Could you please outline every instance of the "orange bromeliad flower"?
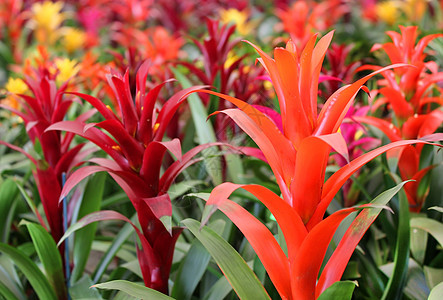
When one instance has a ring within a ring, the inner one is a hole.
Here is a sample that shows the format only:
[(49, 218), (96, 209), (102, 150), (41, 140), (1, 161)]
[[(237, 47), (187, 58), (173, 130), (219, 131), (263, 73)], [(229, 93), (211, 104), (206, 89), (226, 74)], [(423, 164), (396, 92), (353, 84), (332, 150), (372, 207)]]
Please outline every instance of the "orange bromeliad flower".
[[(212, 213), (218, 209), (225, 213), (240, 229), (251, 244), (264, 266), (281, 297), (285, 299), (315, 299), (327, 288), (340, 279), (355, 248), (366, 231), (381, 211), (381, 208), (371, 208), (360, 212), (344, 235), (334, 252), (320, 273), (326, 251), (335, 232), (342, 220), (351, 213), (360, 210), (355, 207), (344, 209), (324, 218), (326, 210), (335, 195), (346, 181), (363, 165), (387, 150), (415, 143), (427, 143), (427, 141), (442, 139), (442, 134), (421, 140), (398, 141), (371, 151), (349, 162), (347, 146), (341, 134), (338, 130), (355, 96), (369, 78), (394, 67), (405, 67), (403, 63), (381, 69), (351, 84), (342, 87), (330, 96), (319, 112), (317, 102), (319, 76), (324, 57), (332, 38), (332, 32), (326, 35), (315, 45), (317, 35), (311, 36), (300, 56), (292, 40), (288, 42), (285, 48), (275, 48), (274, 59), (252, 44), (260, 55), (259, 60), (268, 72), (274, 86), (279, 102), (281, 114), (264, 113), (243, 101), (220, 93), (205, 91), (211, 94), (216, 95), (234, 104), (239, 109), (227, 109), (217, 113), (224, 113), (233, 119), (256, 143), (273, 171), (281, 192), (281, 197), (263, 186), (252, 184), (243, 185), (226, 182), (216, 187), (209, 197), (202, 223), (206, 222)], [(268, 228), (246, 210), (227, 198), (240, 187), (256, 196), (273, 214), (283, 232), (288, 252), (284, 252)], [(345, 158), (348, 162), (325, 182), (325, 172), (331, 148), (332, 147)]]
[[(424, 37), (415, 44), (418, 35), (416, 26), (405, 27), (400, 26), (401, 34), (393, 31), (386, 32), (394, 42), (374, 45), (373, 51), (383, 49), (389, 57), (392, 63), (408, 63), (414, 67), (386, 71), (382, 73), (385, 79), (380, 81), (382, 88), (378, 90), (382, 97), (378, 98), (373, 105), (374, 110), (386, 104), (391, 113), (390, 119), (386, 120), (373, 117), (357, 117), (357, 121), (375, 126), (384, 132), (391, 141), (419, 138), (434, 133), (443, 123), (443, 98), (441, 94), (441, 90), (436, 83), (443, 81), (443, 72), (438, 72), (438, 65), (432, 61), (425, 61), (426, 57), (425, 48), (430, 41), (439, 37), (443, 37), (443, 34), (433, 34)], [(434, 166), (429, 166), (420, 170), (419, 163), (422, 145), (417, 145), (416, 147), (410, 146), (395, 154), (399, 159), (399, 171), (403, 180), (412, 179), (417, 180), (405, 187), (411, 211), (419, 212), (423, 205), (429, 189), (419, 194), (418, 188), (422, 179)], [(363, 66), (362, 69), (379, 70), (380, 66)]]
[(152, 63), (150, 74), (157, 76), (162, 81), (168, 79), (166, 72), (165, 63), (178, 59), (182, 55), (181, 48), (185, 41), (180, 37), (169, 33), (164, 27), (158, 26), (157, 27), (149, 28), (145, 30), (141, 30), (134, 28), (121, 28), (120, 31), (114, 33), (114, 40), (128, 49), (134, 48), (135, 54), (140, 56), (142, 60), (149, 59)]
[(277, 14), (283, 23), (284, 30), (290, 34), (291, 38), (296, 45), (298, 50), (303, 48), (314, 32), (326, 30), (331, 27), (348, 11), (348, 7), (342, 4), (340, 0), (335, 0), (325, 1), (321, 3), (317, 3), (313, 1), (308, 1), (303, 0), (294, 2), (290, 8), (277, 10)]

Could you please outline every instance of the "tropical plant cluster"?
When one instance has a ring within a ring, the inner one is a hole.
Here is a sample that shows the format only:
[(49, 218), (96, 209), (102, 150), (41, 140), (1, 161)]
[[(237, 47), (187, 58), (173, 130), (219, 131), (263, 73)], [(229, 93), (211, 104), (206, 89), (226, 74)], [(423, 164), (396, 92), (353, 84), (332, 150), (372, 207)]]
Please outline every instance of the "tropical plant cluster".
[(323, 0), (228, 1), (158, 0), (90, 0), (70, 1), (4, 0), (0, 2), (0, 299), (289, 299), (443, 299), (443, 0)]

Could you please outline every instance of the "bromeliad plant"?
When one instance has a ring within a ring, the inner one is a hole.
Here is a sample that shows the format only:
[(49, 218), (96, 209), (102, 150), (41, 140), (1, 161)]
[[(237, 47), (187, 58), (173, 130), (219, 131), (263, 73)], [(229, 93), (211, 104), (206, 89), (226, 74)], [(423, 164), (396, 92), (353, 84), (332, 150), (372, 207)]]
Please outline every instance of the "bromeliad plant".
[[(401, 34), (393, 31), (386, 32), (394, 42), (374, 45), (373, 51), (383, 49), (389, 57), (392, 63), (408, 63), (414, 67), (403, 69), (389, 70), (382, 73), (385, 79), (379, 83), (384, 86), (377, 91), (382, 95), (374, 102), (373, 110), (386, 106), (390, 114), (387, 120), (371, 116), (355, 117), (356, 121), (375, 126), (379, 129), (392, 141), (419, 138), (436, 132), (443, 122), (443, 98), (441, 94), (442, 90), (436, 83), (443, 81), (443, 72), (438, 72), (438, 65), (432, 61), (425, 61), (428, 55), (424, 50), (429, 42), (438, 37), (443, 37), (443, 34), (432, 34), (424, 37), (415, 44), (418, 34), (416, 26), (404, 27), (400, 26)], [(420, 157), (423, 145), (404, 147), (394, 154), (399, 159), (398, 166), (402, 180), (414, 179), (415, 181), (404, 188), (410, 205), (410, 210), (414, 212), (420, 212), (430, 187), (419, 189), (422, 179), (436, 165), (429, 165), (420, 169)], [(367, 65), (361, 69), (378, 70), (382, 67)]]
[[(146, 92), (147, 79), (150, 62), (146, 61), (140, 67), (136, 76), (136, 98), (132, 97), (130, 90), (129, 70), (123, 75), (115, 73), (108, 74), (107, 78), (119, 105), (121, 116), (116, 115), (111, 108), (98, 99), (89, 95), (80, 93), (70, 93), (82, 98), (91, 104), (105, 118), (103, 122), (86, 124), (81, 120), (59, 122), (48, 128), (49, 132), (56, 130), (62, 130), (82, 136), (95, 144), (108, 154), (110, 158), (94, 158), (89, 161), (96, 165), (84, 166), (73, 173), (64, 186), (61, 197), (65, 197), (73, 187), (87, 176), (97, 172), (107, 172), (123, 189), (131, 201), (136, 211), (141, 230), (133, 224), (142, 246), (137, 248), (137, 254), (145, 285), (166, 294), (168, 293), (168, 280), (176, 241), (183, 229), (171, 226), (172, 205), (167, 191), (176, 178), (183, 169), (200, 160), (193, 157), (204, 149), (218, 143), (200, 145), (182, 155), (180, 140), (176, 138), (169, 141), (162, 141), (169, 122), (181, 104), (189, 94), (204, 86), (196, 86), (177, 92), (160, 107), (156, 100), (161, 88), (171, 80), (158, 85)], [(106, 211), (85, 217), (82, 222), (86, 224), (99, 220), (118, 219), (129, 221), (125, 216), (113, 211)], [(163, 159), (168, 151), (178, 158), (161, 174)], [(105, 134), (101, 129), (106, 131), (111, 135)]]
[[(324, 218), (327, 208), (334, 196), (351, 175), (366, 163), (390, 149), (416, 143), (426, 143), (431, 140), (441, 139), (442, 135), (432, 136), (425, 140), (397, 141), (371, 151), (349, 162), (346, 144), (338, 130), (355, 96), (369, 78), (394, 67), (406, 67), (403, 63), (381, 69), (351, 84), (338, 89), (324, 104), (319, 113), (317, 102), (319, 76), (323, 60), (334, 33), (330, 32), (315, 45), (317, 34), (311, 37), (300, 55), (293, 42), (289, 41), (285, 48), (275, 48), (274, 60), (253, 44), (260, 56), (259, 60), (269, 74), (279, 100), (281, 114), (265, 114), (243, 101), (220, 93), (207, 91), (236, 105), (239, 109), (229, 109), (219, 112), (227, 115), (255, 141), (272, 170), (281, 191), (281, 197), (263, 186), (254, 184), (244, 185), (226, 182), (216, 187), (209, 196), (202, 223), (207, 222), (211, 214), (219, 209), (227, 215), (243, 233), (254, 249), (281, 297), (285, 299), (315, 299), (332, 284), (340, 279), (353, 252), (363, 235), (381, 211), (379, 206), (361, 211), (350, 226), (320, 273), (325, 254), (336, 230), (344, 218), (361, 208), (355, 207), (343, 209)], [(267, 227), (246, 210), (227, 198), (240, 187), (256, 196), (271, 212), (281, 228), (287, 248), (287, 255)], [(325, 172), (331, 147), (347, 159), (348, 163), (332, 175), (325, 181)], [(393, 195), (392, 193), (382, 201), (376, 200), (375, 204), (384, 206)], [(282, 123), (282, 131), (276, 124)]]
[[(225, 94), (230, 93), (235, 97), (242, 99), (248, 99), (248, 103), (260, 104), (264, 101), (266, 92), (262, 81), (258, 79), (263, 76), (263, 70), (245, 65), (246, 54), (239, 56), (235, 55), (234, 47), (241, 41), (233, 36), (237, 26), (226, 24), (220, 25), (220, 22), (206, 18), (206, 24), (208, 35), (202, 42), (196, 39), (192, 39), (194, 43), (198, 48), (201, 53), (203, 68), (197, 67), (195, 63), (185, 62), (181, 61), (177, 63), (189, 69), (193, 75), (197, 77), (199, 84), (202, 84), (215, 87), (221, 93)], [(228, 140), (226, 119), (221, 116), (216, 116), (214, 123), (214, 128), (218, 135), (220, 140), (224, 141)], [(221, 110), (231, 107), (230, 103), (225, 103), (212, 100), (208, 97), (203, 97), (203, 100), (210, 111), (217, 110)], [(233, 132), (236, 130), (231, 128)]]
[[(62, 76), (60, 68), (50, 62), (44, 50), (39, 48), (43, 58), (37, 68), (28, 67), (23, 81), (26, 86), (23, 94), (18, 94), (15, 98), (19, 103), (20, 108), (12, 108), (0, 103), (0, 107), (7, 109), (22, 118), (26, 127), (26, 131), (34, 147), (37, 157), (33, 156), (17, 146), (1, 141), (0, 143), (24, 154), (30, 159), (35, 166), (33, 171), (46, 219), (49, 227), (36, 210), (35, 212), (42, 226), (50, 232), (55, 241), (59, 241), (63, 234), (63, 220), (62, 205), (58, 204), (62, 188), (62, 174), (69, 175), (70, 170), (92, 151), (83, 149), (84, 143), (71, 147), (74, 136), (72, 133), (63, 134), (53, 131), (49, 132), (45, 131), (49, 126), (64, 119), (73, 101), (72, 97), (65, 96), (64, 92), (68, 89), (69, 81), (62, 80), (61, 85), (57, 87), (57, 83)], [(79, 117), (79, 121), (87, 119), (96, 112), (93, 110)], [(63, 245), (60, 250), (63, 257)]]

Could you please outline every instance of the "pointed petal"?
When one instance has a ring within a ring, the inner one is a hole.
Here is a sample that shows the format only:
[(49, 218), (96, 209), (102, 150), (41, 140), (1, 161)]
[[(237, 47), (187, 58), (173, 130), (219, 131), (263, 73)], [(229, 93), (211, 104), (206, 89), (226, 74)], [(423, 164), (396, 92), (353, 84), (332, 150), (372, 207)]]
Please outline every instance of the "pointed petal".
[(356, 94), (364, 83), (369, 79), (375, 75), (390, 69), (398, 67), (405, 67), (410, 65), (402, 64), (396, 64), (380, 69), (345, 87), (340, 89), (329, 98), (323, 107), (317, 121), (317, 127), (315, 133), (317, 135), (321, 135), (336, 132), (341, 124), (350, 105)]
[(102, 101), (92, 96), (86, 94), (75, 92), (67, 92), (67, 94), (71, 94), (80, 97), (88, 102), (99, 111), (102, 116), (107, 120), (118, 120), (117, 116), (108, 108), (106, 106)]
[(158, 141), (162, 140), (164, 134), (170, 121), (180, 105), (190, 94), (200, 90), (207, 86), (194, 86), (180, 91), (175, 94), (169, 99), (166, 102), (163, 106), (157, 118), (156, 123), (160, 124), (157, 130), (154, 135), (154, 140)]
[(443, 134), (435, 134), (423, 138), (422, 140), (405, 140), (394, 142), (371, 151), (355, 159), (332, 175), (326, 182), (323, 187), (322, 195), (322, 199), (312, 217), (307, 225), (308, 229), (311, 228), (321, 221), (327, 208), (335, 195), (350, 176), (361, 167), (368, 162), (376, 157), (389, 150), (398, 147), (414, 144), (431, 144), (439, 147), (443, 147), (443, 145), (430, 143), (430, 141), (436, 141), (443, 140)]
[(292, 295), (294, 299), (315, 299), (316, 285), (318, 275), (328, 247), (336, 230), (343, 219), (356, 210), (356, 208), (350, 208), (346, 209), (340, 210), (326, 218), (312, 229), (304, 240), (297, 257), (291, 264), (291, 274), (294, 274), (291, 278)]
[[(287, 258), (274, 237), (264, 225), (247, 211), (239, 205), (227, 199), (234, 190), (242, 187), (247, 190), (249, 186), (245, 185), (237, 185), (230, 183), (224, 183), (214, 189), (210, 196), (207, 203), (207, 207), (212, 211), (219, 209), (229, 217), (234, 224), (240, 229), (251, 244), (260, 259), (281, 296), (287, 297), (290, 295), (289, 266)], [(293, 213), (290, 207), (284, 208), (287, 204), (280, 198), (268, 190), (260, 186), (252, 186), (251, 192), (257, 195), (273, 208), (272, 211), (276, 213), (284, 225), (279, 224), (287, 231), (293, 229), (294, 222), (291, 220), (289, 211)], [(300, 229), (306, 230), (298, 217)], [(207, 214), (202, 224), (210, 217)], [(273, 202), (268, 196), (273, 195)], [(301, 241), (303, 237), (298, 237)]]
[(401, 140), (401, 134), (400, 130), (391, 123), (385, 120), (370, 116), (354, 116), (353, 119), (354, 120), (360, 123), (362, 123), (375, 126), (376, 127), (382, 131), (392, 142), (396, 141)]
[[(375, 199), (372, 201), (368, 208), (359, 213), (348, 229), (324, 268), (318, 281), (315, 296), (317, 297), (332, 284), (340, 279), (351, 256), (359, 242), (369, 227), (375, 220), (383, 208), (379, 207), (384, 205), (402, 188), (405, 183), (404, 182), (381, 194)], [(378, 205), (374, 207), (370, 207), (371, 204)]]

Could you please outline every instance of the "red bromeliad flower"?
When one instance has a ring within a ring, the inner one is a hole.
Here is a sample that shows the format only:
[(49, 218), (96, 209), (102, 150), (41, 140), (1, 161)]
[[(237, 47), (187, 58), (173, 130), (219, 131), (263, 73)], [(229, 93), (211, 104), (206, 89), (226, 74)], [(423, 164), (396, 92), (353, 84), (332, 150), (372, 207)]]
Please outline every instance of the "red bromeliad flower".
[[(96, 144), (112, 158), (95, 158), (90, 160), (94, 165), (80, 168), (68, 179), (62, 192), (62, 197), (84, 178), (96, 172), (105, 171), (122, 187), (136, 209), (141, 230), (135, 228), (143, 247), (137, 253), (145, 285), (167, 294), (168, 290), (168, 281), (175, 243), (182, 230), (178, 227), (171, 227), (170, 220), (172, 212), (172, 205), (167, 191), (178, 175), (183, 169), (200, 160), (193, 157), (207, 147), (219, 144), (203, 144), (182, 155), (180, 142), (177, 138), (170, 141), (162, 141), (170, 121), (178, 108), (188, 95), (203, 86), (197, 86), (179, 91), (166, 101), (161, 108), (157, 107), (157, 97), (162, 87), (170, 80), (156, 86), (146, 94), (146, 82), (150, 63), (147, 61), (141, 65), (136, 76), (136, 99), (131, 96), (128, 70), (125, 74), (107, 74), (108, 83), (113, 90), (121, 112), (121, 118), (114, 113), (111, 108), (95, 97), (79, 93), (71, 93), (82, 98), (91, 104), (98, 110), (105, 120), (96, 124), (85, 124), (83, 120), (58, 122), (47, 130), (63, 130), (81, 136)], [(161, 175), (160, 170), (167, 150), (177, 158)], [(112, 137), (99, 129), (107, 131)]]
[[(394, 67), (406, 66), (398, 64), (379, 70), (359, 80), (336, 91), (326, 102), (319, 113), (317, 109), (318, 80), (324, 56), (332, 38), (332, 32), (324, 36), (315, 46), (316, 35), (310, 38), (300, 56), (293, 42), (289, 41), (285, 48), (275, 48), (274, 60), (257, 47), (252, 45), (261, 56), (260, 60), (271, 78), (280, 104), (281, 115), (268, 116), (245, 102), (229, 96), (214, 92), (206, 92), (220, 97), (236, 105), (239, 109), (229, 109), (219, 112), (228, 115), (255, 141), (274, 173), (282, 195), (280, 197), (261, 185), (243, 185), (226, 182), (216, 187), (212, 192), (207, 203), (203, 224), (216, 209), (223, 211), (239, 228), (251, 244), (266, 269), (282, 299), (315, 299), (334, 282), (340, 280), (347, 263), (359, 241), (378, 214), (366, 210), (360, 213), (345, 234), (319, 276), (319, 272), (327, 249), (334, 233), (342, 220), (358, 208), (348, 208), (337, 212), (324, 219), (325, 212), (332, 199), (349, 177), (367, 162), (390, 149), (416, 143), (427, 143), (421, 140), (398, 141), (371, 151), (349, 162), (324, 182), (326, 169), (331, 147), (348, 160), (347, 145), (338, 130), (355, 96), (362, 86), (370, 77)], [(284, 235), (288, 251), (287, 256), (266, 226), (237, 204), (228, 199), (232, 192), (241, 187), (253, 194), (269, 209), (276, 219)], [(280, 121), (282, 125), (282, 131), (276, 126)], [(443, 137), (439, 135), (428, 140)]]
[[(74, 134), (70, 133), (63, 135), (59, 132), (53, 131), (48, 132), (45, 130), (53, 124), (63, 120), (67, 112), (74, 100), (64, 95), (68, 87), (68, 81), (64, 82), (60, 87), (57, 86), (59, 70), (53, 66), (52, 70), (48, 69), (49, 61), (40, 64), (37, 69), (28, 67), (29, 75), (25, 75), (25, 82), (32, 96), (23, 94), (17, 95), (22, 107), (22, 111), (0, 104), (0, 107), (7, 109), (21, 117), (26, 127), (27, 133), (36, 150), (41, 147), (41, 157), (35, 158), (18, 147), (2, 141), (0, 143), (24, 154), (36, 165), (33, 171), (41, 201), (49, 227), (36, 210), (36, 213), (41, 225), (49, 231), (56, 242), (60, 240), (64, 232), (63, 225), (63, 214), (62, 207), (59, 203), (62, 187), (62, 174), (69, 174), (70, 170), (82, 161), (84, 157), (91, 153), (91, 150), (83, 150), (84, 143), (71, 147)], [(79, 120), (85, 120), (96, 112), (92, 110), (79, 117)], [(63, 244), (60, 248), (60, 253), (64, 258), (64, 247)]]
[[(193, 41), (200, 51), (203, 62), (203, 70), (195, 65), (197, 63), (183, 62), (177, 62), (188, 68), (201, 84), (215, 87), (222, 93), (232, 93), (235, 98), (248, 99), (248, 103), (260, 104), (266, 98), (262, 95), (266, 93), (263, 83), (260, 79), (263, 75), (263, 70), (255, 67), (246, 66), (244, 62), (247, 55), (243, 55), (238, 57), (233, 54), (233, 49), (241, 40), (232, 38), (235, 31), (236, 26), (225, 24), (221, 26), (219, 21), (206, 19), (206, 24), (208, 32), (208, 36), (201, 42), (193, 37)], [(226, 119), (221, 116), (217, 116), (215, 123), (215, 131), (220, 135), (219, 138), (223, 141), (227, 141), (226, 130)], [(229, 103), (219, 102), (216, 109), (222, 110), (233, 106)], [(203, 101), (208, 105), (209, 97), (203, 97)], [(233, 133), (236, 130), (232, 129)]]
[[(383, 96), (375, 101), (373, 108), (378, 108), (386, 104), (391, 113), (388, 120), (368, 116), (355, 118), (356, 121), (375, 126), (384, 132), (391, 141), (419, 138), (434, 133), (443, 123), (443, 98), (441, 94), (441, 89), (435, 83), (443, 81), (443, 72), (438, 72), (438, 67), (434, 61), (425, 62), (427, 55), (424, 51), (428, 43), (433, 39), (443, 36), (443, 34), (434, 34), (423, 37), (415, 46), (417, 35), (417, 27), (413, 26), (407, 27), (400, 26), (401, 34), (392, 31), (386, 32), (394, 42), (374, 45), (373, 50), (383, 49), (389, 57), (392, 63), (408, 63), (414, 67), (386, 71), (382, 73), (386, 80), (379, 81), (383, 87), (377, 91)], [(393, 155), (399, 158), (398, 166), (402, 180), (414, 179), (415, 181), (405, 187), (411, 211), (419, 212), (423, 206), (428, 190), (418, 195), (418, 187), (422, 179), (434, 166), (429, 166), (420, 170), (419, 163), (422, 145), (417, 145), (404, 148)], [(382, 67), (366, 65), (362, 69), (378, 70)]]
[(329, 64), (328, 68), (322, 67), (322, 74), (332, 79), (324, 82), (326, 97), (327, 98), (335, 92), (341, 85), (341, 83), (347, 83), (352, 81), (354, 75), (357, 68), (361, 66), (361, 62), (357, 61), (347, 62), (350, 53), (352, 49), (353, 45), (338, 44), (332, 43), (331, 48), (326, 54), (326, 57)]

